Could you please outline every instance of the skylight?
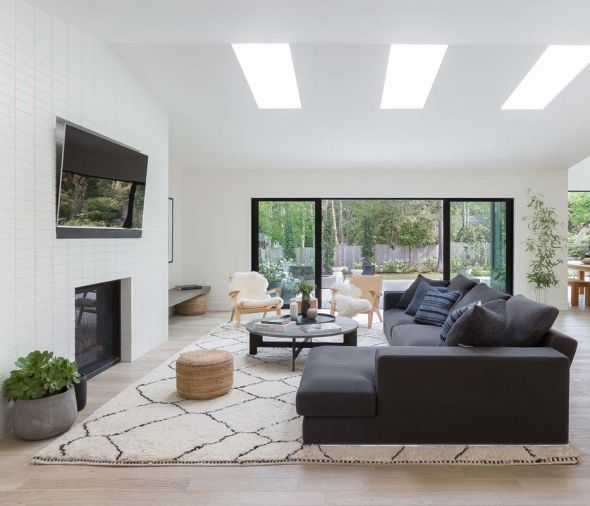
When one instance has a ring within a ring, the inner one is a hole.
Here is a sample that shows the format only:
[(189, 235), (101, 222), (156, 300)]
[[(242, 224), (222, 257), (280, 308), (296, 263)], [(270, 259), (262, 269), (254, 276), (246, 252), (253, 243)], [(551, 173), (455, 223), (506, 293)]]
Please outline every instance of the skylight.
[(537, 110), (544, 109), (590, 62), (590, 46), (574, 45), (549, 45), (540, 57), (501, 108), (505, 110), (522, 109)]
[(426, 102), (448, 45), (426, 44), (393, 44), (390, 48), (389, 57), (381, 104), (381, 109), (422, 109)]
[(283, 43), (249, 43), (245, 44), (232, 44), (233, 48), (257, 105), (261, 109), (300, 109), (301, 105), (298, 90), (289, 44)]

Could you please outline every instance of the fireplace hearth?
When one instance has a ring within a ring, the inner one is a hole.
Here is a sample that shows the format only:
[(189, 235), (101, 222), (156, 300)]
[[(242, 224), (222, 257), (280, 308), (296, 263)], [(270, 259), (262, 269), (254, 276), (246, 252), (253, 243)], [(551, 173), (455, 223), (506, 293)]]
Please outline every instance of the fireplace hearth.
[(120, 290), (121, 282), (117, 281), (102, 283), (76, 288), (75, 295), (75, 358), (81, 373), (89, 377), (93, 377), (121, 360), (121, 339)]

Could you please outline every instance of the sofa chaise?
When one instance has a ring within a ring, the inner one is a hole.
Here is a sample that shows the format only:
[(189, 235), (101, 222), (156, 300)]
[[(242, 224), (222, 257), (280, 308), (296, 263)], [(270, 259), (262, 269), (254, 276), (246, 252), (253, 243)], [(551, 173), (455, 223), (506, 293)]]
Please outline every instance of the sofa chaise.
[(475, 348), (440, 345), (441, 327), (417, 324), (399, 305), (404, 292), (386, 292), (384, 299), (384, 330), (390, 346), (348, 348), (324, 346), (312, 349), (308, 357), (296, 398), (297, 413), (303, 416), (303, 440), (305, 444), (562, 444), (568, 442), (569, 394), (569, 369), (577, 347), (575, 340), (553, 329), (539, 333), (542, 328), (540, 313), (549, 306), (540, 305), (522, 296), (511, 297), (484, 285), (476, 285), (465, 289), (462, 299), (493, 300), (497, 298), (506, 299), (506, 330), (500, 347)]

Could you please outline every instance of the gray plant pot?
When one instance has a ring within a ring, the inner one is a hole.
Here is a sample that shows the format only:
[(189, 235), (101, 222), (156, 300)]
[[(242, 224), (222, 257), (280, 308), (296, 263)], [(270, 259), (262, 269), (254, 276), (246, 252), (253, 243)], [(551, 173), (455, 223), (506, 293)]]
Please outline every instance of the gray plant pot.
[(62, 434), (72, 426), (77, 416), (77, 407), (74, 387), (60, 394), (33, 400), (19, 400), (15, 401), (13, 417), (13, 428), (15, 433), (19, 438), (27, 440), (38, 440), (45, 439)]

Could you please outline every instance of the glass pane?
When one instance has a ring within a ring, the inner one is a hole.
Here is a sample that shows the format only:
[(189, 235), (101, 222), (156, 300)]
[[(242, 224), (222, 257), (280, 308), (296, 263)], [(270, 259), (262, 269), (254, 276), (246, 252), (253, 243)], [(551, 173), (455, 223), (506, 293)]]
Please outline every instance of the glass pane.
[(569, 257), (573, 259), (579, 259), (590, 256), (590, 192), (569, 192), (568, 197), (568, 209), (569, 213), (568, 220), (568, 230), (569, 234), (568, 241), (568, 249)]
[(383, 274), (383, 291), (394, 290), (405, 290), (419, 273), (434, 278), (443, 278), (443, 250), (442, 246), (443, 228), (442, 200), (323, 200), (322, 205), (322, 304), (324, 308), (330, 305), (330, 288), (351, 274)]
[(451, 224), (450, 232), (451, 238), (451, 278), (459, 273), (471, 277), (502, 291), (506, 291), (506, 252), (507, 248), (506, 229), (506, 202), (472, 201), (470, 202), (451, 202), (450, 206)]
[(261, 201), (259, 205), (259, 220), (258, 235), (259, 263), (258, 270), (269, 281), (269, 289), (278, 287), (281, 291), (281, 295), (286, 305), (297, 295), (296, 286), (299, 281), (305, 279), (314, 282), (315, 278), (315, 203), (311, 201)]

